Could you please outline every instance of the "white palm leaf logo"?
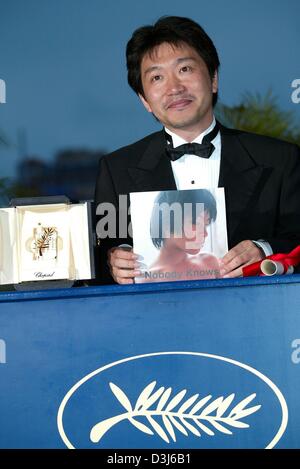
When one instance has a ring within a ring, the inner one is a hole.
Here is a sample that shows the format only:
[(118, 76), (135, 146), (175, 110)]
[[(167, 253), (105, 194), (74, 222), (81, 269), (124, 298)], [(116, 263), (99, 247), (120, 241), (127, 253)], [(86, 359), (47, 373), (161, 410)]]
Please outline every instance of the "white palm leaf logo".
[[(171, 439), (176, 442), (175, 429), (187, 437), (189, 432), (200, 438), (202, 432), (210, 436), (214, 435), (215, 430), (232, 436), (232, 432), (228, 427), (243, 429), (250, 426), (240, 420), (260, 410), (261, 405), (256, 405), (252, 407), (247, 407), (256, 397), (255, 393), (248, 396), (238, 403), (229, 411), (229, 408), (233, 402), (235, 394), (231, 394), (226, 397), (222, 396), (212, 400), (212, 394), (199, 399), (199, 394), (195, 394), (183, 401), (188, 390), (184, 389), (171, 398), (172, 388), (161, 387), (154, 391), (157, 381), (153, 381), (144, 388), (140, 394), (134, 408), (125, 393), (114, 383), (109, 384), (113, 393), (126, 411), (116, 416), (104, 420), (94, 425), (90, 433), (90, 438), (93, 443), (99, 442), (106, 432), (115, 425), (123, 420), (127, 420), (139, 430), (149, 435), (156, 434), (169, 444)], [(141, 422), (138, 418), (146, 419), (146, 424)]]

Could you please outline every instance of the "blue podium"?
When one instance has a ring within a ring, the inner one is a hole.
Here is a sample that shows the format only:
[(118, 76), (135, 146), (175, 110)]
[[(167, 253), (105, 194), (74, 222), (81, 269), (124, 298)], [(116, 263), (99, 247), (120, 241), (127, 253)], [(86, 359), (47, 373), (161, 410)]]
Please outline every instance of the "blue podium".
[(283, 277), (162, 283), (125, 286), (87, 287), (24, 292), (1, 292), (0, 297), (0, 448), (183, 448), (300, 448), (300, 275)]

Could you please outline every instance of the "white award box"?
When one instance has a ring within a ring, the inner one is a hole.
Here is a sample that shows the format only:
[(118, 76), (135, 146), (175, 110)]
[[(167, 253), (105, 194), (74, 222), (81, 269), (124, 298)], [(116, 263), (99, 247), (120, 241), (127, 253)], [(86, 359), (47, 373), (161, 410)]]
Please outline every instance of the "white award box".
[(48, 203), (22, 204), (7, 208), (0, 208), (0, 284), (19, 284), (23, 282), (28, 282), (58, 280), (68, 280), (72, 281), (93, 278), (94, 274), (93, 252), (91, 239), (90, 204), (86, 202), (74, 204), (68, 203)]

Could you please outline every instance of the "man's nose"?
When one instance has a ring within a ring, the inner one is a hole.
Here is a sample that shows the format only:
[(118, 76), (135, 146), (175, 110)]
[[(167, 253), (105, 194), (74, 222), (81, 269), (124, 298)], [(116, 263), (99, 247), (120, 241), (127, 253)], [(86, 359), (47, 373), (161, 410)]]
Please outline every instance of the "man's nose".
[(182, 93), (185, 89), (185, 88), (183, 84), (179, 78), (175, 74), (174, 76), (173, 74), (169, 76), (167, 82), (167, 89), (169, 94), (173, 94)]

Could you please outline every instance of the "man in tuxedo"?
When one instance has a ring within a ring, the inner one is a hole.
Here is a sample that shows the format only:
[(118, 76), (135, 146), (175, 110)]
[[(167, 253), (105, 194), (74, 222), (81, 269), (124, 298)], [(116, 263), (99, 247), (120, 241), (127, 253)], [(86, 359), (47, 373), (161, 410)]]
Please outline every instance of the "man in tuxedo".
[[(199, 25), (190, 19), (179, 17), (163, 17), (153, 25), (137, 29), (128, 43), (126, 52), (129, 84), (137, 94), (147, 111), (153, 114), (164, 128), (131, 145), (124, 147), (101, 159), (96, 188), (95, 205), (99, 208), (104, 203), (112, 203), (119, 213), (119, 195), (139, 191), (189, 189), (220, 186), (225, 188), (229, 251), (221, 261), (221, 274), (225, 277), (241, 276), (243, 267), (276, 252), (288, 252), (300, 243), (300, 152), (297, 146), (278, 140), (224, 127), (215, 120), (213, 109), (217, 99), (219, 58), (213, 42)], [(129, 284), (140, 271), (138, 257), (132, 250), (119, 247), (123, 243), (132, 245), (132, 239), (105, 238), (100, 228), (97, 233), (100, 240), (101, 276), (103, 283), (113, 280), (120, 284)], [(102, 209), (98, 208), (98, 215), (103, 215)]]

